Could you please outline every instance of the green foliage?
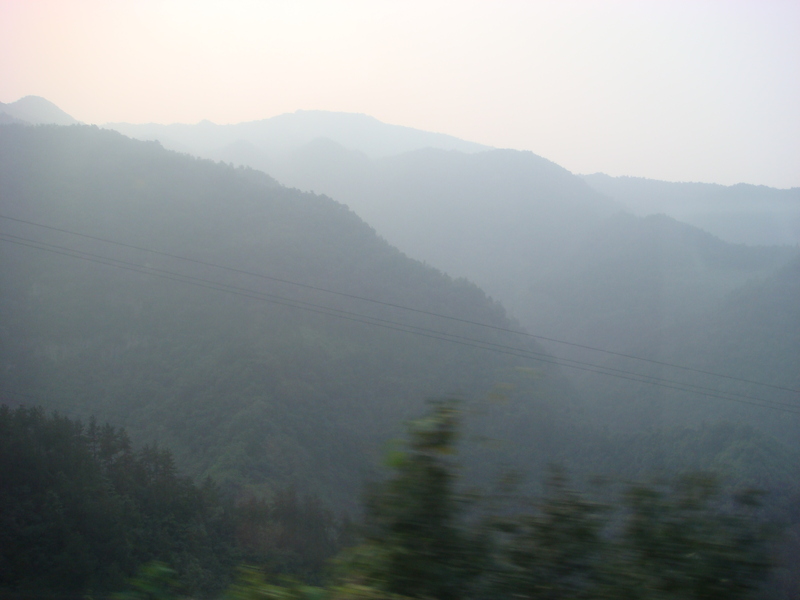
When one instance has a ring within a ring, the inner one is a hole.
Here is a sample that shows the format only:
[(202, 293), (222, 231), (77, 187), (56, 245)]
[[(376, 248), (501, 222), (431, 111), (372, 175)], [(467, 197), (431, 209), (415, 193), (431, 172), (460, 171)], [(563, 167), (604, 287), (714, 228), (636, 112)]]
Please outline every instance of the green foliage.
[(456, 492), (454, 467), (450, 462), (456, 444), (459, 414), (453, 402), (441, 401), (434, 403), (431, 415), (410, 424), (407, 451), (392, 464), (393, 475), (372, 493), (367, 503), (366, 541), (350, 557), (348, 576), (356, 581), (392, 594), (421, 598), (439, 598), (447, 600), (463, 597), (472, 586), (479, 572), (486, 553), (485, 542), (481, 536), (468, 531), (463, 519), (464, 499)]
[(405, 451), (394, 451), (389, 479), (374, 488), (367, 502), (364, 542), (339, 558), (337, 579), (327, 588), (308, 588), (295, 583), (268, 583), (260, 573), (246, 570), (232, 593), (231, 600), (286, 599), (429, 599), (508, 598), (564, 599), (711, 600), (756, 598), (770, 568), (767, 530), (759, 519), (758, 494), (750, 490), (736, 495), (724, 491), (713, 477), (699, 474), (682, 477), (669, 484), (631, 485), (619, 490), (607, 487), (597, 490), (603, 501), (571, 488), (561, 471), (551, 473), (544, 496), (515, 517), (507, 506), (502, 516), (467, 517), (467, 496), (458, 490), (454, 453), (459, 430), (459, 409), (452, 401), (435, 402), (429, 415), (410, 424)]
[(550, 598), (735, 599), (754, 598), (770, 569), (767, 531), (759, 521), (757, 495), (751, 491), (732, 496), (723, 494), (715, 478), (698, 474), (680, 478), (671, 485), (636, 485), (629, 487), (621, 497), (606, 503), (589, 500), (585, 495), (569, 489), (563, 477), (555, 477), (544, 500), (536, 505), (534, 511), (500, 522), (500, 529), (506, 537), (500, 546), (496, 590), (512, 597)]
[[(188, 592), (207, 594), (224, 587), (234, 559), (231, 507), (221, 502), (214, 485), (208, 482), (199, 487), (177, 474), (170, 453), (149, 446), (134, 452), (124, 431), (90, 422), (89, 427), (57, 415), (48, 418), (41, 408), (11, 410), (2, 405), (0, 413), (0, 589), (15, 590), (104, 593), (122, 588), (125, 578), (136, 570), (137, 566), (155, 559), (170, 563), (177, 570), (175, 575)], [(144, 575), (153, 576), (160, 568), (154, 567)]]
[(455, 401), (436, 401), (427, 416), (411, 423), (405, 447), (393, 453), (390, 477), (374, 487), (368, 499), (362, 543), (341, 555), (333, 583), (326, 588), (309, 586), (307, 582), (322, 583), (323, 562), (345, 542), (344, 527), (315, 500), (286, 489), (269, 501), (251, 499), (233, 510), (209, 480), (199, 487), (178, 476), (169, 454), (151, 447), (135, 452), (123, 431), (91, 422), (88, 427), (60, 416), (46, 417), (41, 409), (0, 409), (0, 514), (2, 542), (0, 590), (10, 593), (105, 593), (121, 588), (123, 578), (139, 569), (118, 600), (170, 600), (181, 594), (206, 596), (222, 589), (235, 559), (259, 566), (242, 570), (228, 593), (229, 600), (376, 600), (484, 598), (538, 598), (745, 599), (754, 597), (770, 567), (765, 529), (758, 519), (759, 495), (751, 491), (731, 495), (711, 477), (698, 475), (681, 478), (670, 484), (634, 485), (599, 502), (571, 488), (560, 471), (550, 476), (544, 497), (516, 517), (506, 507), (502, 517), (494, 517), (459, 488), (456, 458), (461, 416)]
[(136, 577), (131, 579), (128, 590), (114, 595), (114, 600), (172, 600), (177, 597), (178, 584), (175, 571), (164, 564), (159, 562), (151, 562), (141, 567)]
[(2, 404), (0, 416), (0, 592), (108, 593), (122, 588), (126, 578), (140, 569), (129, 594), (157, 594), (157, 590), (179, 590), (197, 597), (213, 596), (226, 587), (235, 563), (243, 562), (256, 565), (270, 573), (291, 575), (312, 582), (321, 580), (325, 561), (338, 552), (347, 539), (348, 522), (336, 518), (316, 497), (300, 495), (291, 489), (279, 492), (270, 500), (252, 498), (236, 505), (208, 478), (199, 485), (178, 474), (170, 452), (147, 446), (135, 452), (124, 430), (90, 421), (88, 426), (57, 415), (47, 416), (41, 408), (11, 410)]
[(713, 478), (701, 474), (680, 478), (670, 490), (656, 487), (635, 486), (628, 491), (626, 505), (628, 513), (621, 543), (624, 566), (633, 577), (629, 584), (638, 589), (650, 590), (655, 597), (714, 599), (729, 599), (750, 598), (763, 581), (768, 570), (766, 535), (756, 519), (757, 496), (749, 491), (730, 499), (721, 497), (719, 485)]
[(325, 589), (301, 584), (295, 580), (283, 578), (280, 584), (271, 583), (267, 581), (262, 571), (252, 568), (244, 567), (239, 569), (238, 577), (225, 595), (225, 600), (325, 600), (329, 595)]
[(571, 488), (561, 471), (552, 472), (543, 498), (517, 516), (494, 517), (491, 537), (481, 519), (464, 519), (464, 495), (458, 492), (452, 455), (458, 430), (458, 410), (451, 402), (436, 403), (430, 415), (411, 424), (406, 452), (392, 460), (393, 475), (373, 493), (368, 503), (366, 541), (345, 560), (344, 580), (376, 590), (418, 598), (547, 598), (736, 599), (753, 598), (769, 572), (768, 535), (758, 516), (758, 493), (725, 493), (714, 478), (698, 474), (677, 479), (673, 484), (633, 485), (601, 502)]
[(514, 518), (501, 519), (496, 524), (497, 530), (506, 536), (500, 545), (496, 572), (490, 575), (495, 591), (513, 597), (538, 598), (578, 598), (589, 597), (591, 591), (598, 585), (604, 562), (608, 560), (608, 544), (603, 534), (606, 526), (609, 507), (587, 500), (580, 494), (569, 489), (564, 474), (556, 472), (552, 475), (548, 485), (546, 499), (532, 511)]
[(290, 575), (308, 583), (320, 583), (326, 562), (348, 543), (349, 521), (336, 518), (316, 497), (302, 496), (294, 488), (279, 491), (271, 499), (251, 498), (238, 504), (235, 513), (236, 538), (240, 563), (258, 566), (263, 572)]

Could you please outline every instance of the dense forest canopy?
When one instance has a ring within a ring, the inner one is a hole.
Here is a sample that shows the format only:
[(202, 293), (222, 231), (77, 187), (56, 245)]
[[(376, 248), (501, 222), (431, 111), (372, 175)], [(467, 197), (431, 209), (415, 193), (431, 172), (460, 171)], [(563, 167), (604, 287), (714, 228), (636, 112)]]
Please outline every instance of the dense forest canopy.
[(170, 565), (183, 592), (204, 597), (216, 596), (230, 583), (235, 566), (243, 562), (319, 582), (324, 562), (343, 546), (345, 526), (320, 504), (320, 500), (301, 496), (293, 489), (282, 490), (270, 501), (251, 498), (236, 503), (208, 478), (198, 484), (177, 472), (171, 452), (151, 445), (136, 450), (124, 430), (90, 421), (86, 424), (38, 409), (0, 407), (0, 593), (27, 598), (51, 597), (84, 599), (87, 594), (105, 594), (123, 589), (140, 568), (154, 561)]

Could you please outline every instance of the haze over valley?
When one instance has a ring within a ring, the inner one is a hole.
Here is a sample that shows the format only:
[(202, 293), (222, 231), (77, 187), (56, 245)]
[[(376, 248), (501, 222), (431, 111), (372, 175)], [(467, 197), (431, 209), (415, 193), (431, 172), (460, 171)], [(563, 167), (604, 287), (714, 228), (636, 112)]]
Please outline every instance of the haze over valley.
[[(380, 446), (431, 397), (457, 395), (483, 415), (469, 426), (496, 442), (496, 449), (476, 461), (474, 478), (496, 465), (512, 465), (533, 482), (549, 462), (558, 461), (576, 474), (635, 477), (657, 472), (713, 468), (767, 486), (784, 486), (796, 479), (799, 369), (800, 253), (796, 244), (752, 245), (731, 243), (663, 214), (637, 216), (624, 203), (589, 186), (590, 182), (533, 153), (482, 148), (450, 138), (387, 126), (362, 116), (318, 113), (286, 115), (273, 135), (268, 121), (241, 129), (264, 129), (272, 150), (260, 152), (248, 139), (236, 139), (215, 152), (201, 142), (212, 125), (115, 128), (149, 138), (179, 128), (184, 150), (193, 139), (199, 154), (231, 159), (217, 163), (167, 151), (159, 141), (134, 141), (112, 131), (80, 126), (28, 126), (20, 119), (72, 121), (43, 99), (25, 99), (26, 112), (8, 106), (2, 134), (3, 240), (3, 397), (15, 404), (35, 403), (80, 419), (96, 418), (124, 426), (136, 439), (169, 447), (180, 470), (257, 494), (296, 485), (341, 509), (355, 507), (355, 491), (379, 462)], [(252, 164), (235, 166), (231, 154), (245, 149)], [(754, 188), (750, 205), (779, 190)], [(250, 166), (270, 169), (276, 179)]]
[[(81, 105), (72, 87), (41, 83), (42, 95), (7, 96), (25, 82), (18, 66), (8, 66), (0, 118), (0, 595), (16, 598), (251, 598), (440, 600), (506, 598), (733, 598), (790, 600), (800, 592), (800, 192), (794, 168), (796, 124), (775, 97), (794, 98), (789, 79), (797, 59), (767, 70), (792, 43), (784, 7), (737, 6), (712, 30), (716, 9), (586, 6), (573, 14), (555, 6), (427, 8), (431, 32), (385, 6), (354, 10), (362, 29), (320, 4), (312, 11), (235, 3), (241, 14), (203, 3), (187, 13), (169, 2), (136, 9), (79, 3), (76, 13), (95, 17), (119, 37), (101, 42), (125, 61), (123, 15), (148, 32), (151, 45), (135, 44), (154, 81), (174, 77), (175, 93), (153, 101), (144, 86), (134, 100)], [(705, 30), (722, 49), (739, 39), (752, 55), (734, 72), (720, 62), (714, 79), (699, 77), (721, 55), (698, 37)], [(187, 66), (182, 77), (163, 75), (153, 58), (182, 65), (167, 40), (208, 69), (208, 82)], [(51, 71), (15, 33), (4, 41), (43, 83)], [(258, 55), (270, 90), (230, 85), (224, 102), (218, 91), (251, 69)], [(545, 40), (534, 12), (575, 43), (575, 31), (585, 31), (587, 46)], [(42, 36), (49, 25), (21, 6), (1, 10)], [(47, 2), (46, 14), (97, 43), (96, 33)], [(517, 99), (510, 94), (508, 59), (536, 64), (541, 83), (518, 67)], [(375, 52), (375, 66), (334, 35), (336, 25)], [(670, 82), (688, 82), (685, 97), (654, 82), (643, 64)], [(730, 94), (739, 77), (763, 85), (762, 94)], [(69, 71), (80, 81), (93, 77), (94, 54)], [(503, 110), (479, 111), (481, 105), (511, 108), (524, 101), (512, 127)], [(674, 44), (679, 31), (691, 42), (696, 63)], [(627, 53), (594, 33), (602, 29), (626, 41)], [(286, 99), (325, 88), (319, 103)], [(83, 56), (81, 46), (65, 38), (63, 56)], [(430, 90), (429, 103), (410, 101), (419, 90)], [(548, 69), (540, 60), (540, 43), (552, 53)], [(426, 77), (421, 88), (391, 83)], [(285, 66), (273, 61), (273, 48), (285, 50)], [(565, 139), (549, 134), (548, 114)], [(108, 81), (129, 85), (112, 69)], [(312, 42), (327, 39), (329, 56)], [(522, 36), (515, 20), (533, 28)], [(577, 94), (567, 79), (587, 86)]]

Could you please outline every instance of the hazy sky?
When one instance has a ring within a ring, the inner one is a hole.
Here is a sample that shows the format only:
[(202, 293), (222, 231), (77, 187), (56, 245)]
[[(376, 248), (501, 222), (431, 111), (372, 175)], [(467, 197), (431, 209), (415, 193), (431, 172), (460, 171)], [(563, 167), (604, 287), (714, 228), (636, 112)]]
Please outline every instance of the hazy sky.
[(0, 102), (11, 102), (27, 94), (44, 96), (83, 122), (196, 122), (204, 118), (224, 124), (259, 119), (304, 108), (367, 113), (385, 122), (441, 132), (495, 146), (531, 150), (577, 173), (603, 172), (671, 180), (766, 184), (778, 187), (800, 186), (800, 1), (696, 1), (624, 2), (380, 1), (323, 2), (250, 0), (203, 1), (199, 0), (0, 0)]

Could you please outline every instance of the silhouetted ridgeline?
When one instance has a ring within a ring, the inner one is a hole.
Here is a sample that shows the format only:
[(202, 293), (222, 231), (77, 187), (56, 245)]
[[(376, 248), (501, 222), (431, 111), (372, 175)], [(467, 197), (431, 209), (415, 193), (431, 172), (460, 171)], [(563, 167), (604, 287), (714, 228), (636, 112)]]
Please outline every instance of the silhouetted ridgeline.
[(704, 183), (687, 183), (667, 182), (634, 177), (611, 177), (599, 173), (582, 177), (592, 188), (624, 204), (638, 215), (665, 214), (708, 231), (728, 242), (758, 245), (797, 245), (800, 241), (800, 188), (778, 189), (765, 186), (742, 184), (727, 186)]

